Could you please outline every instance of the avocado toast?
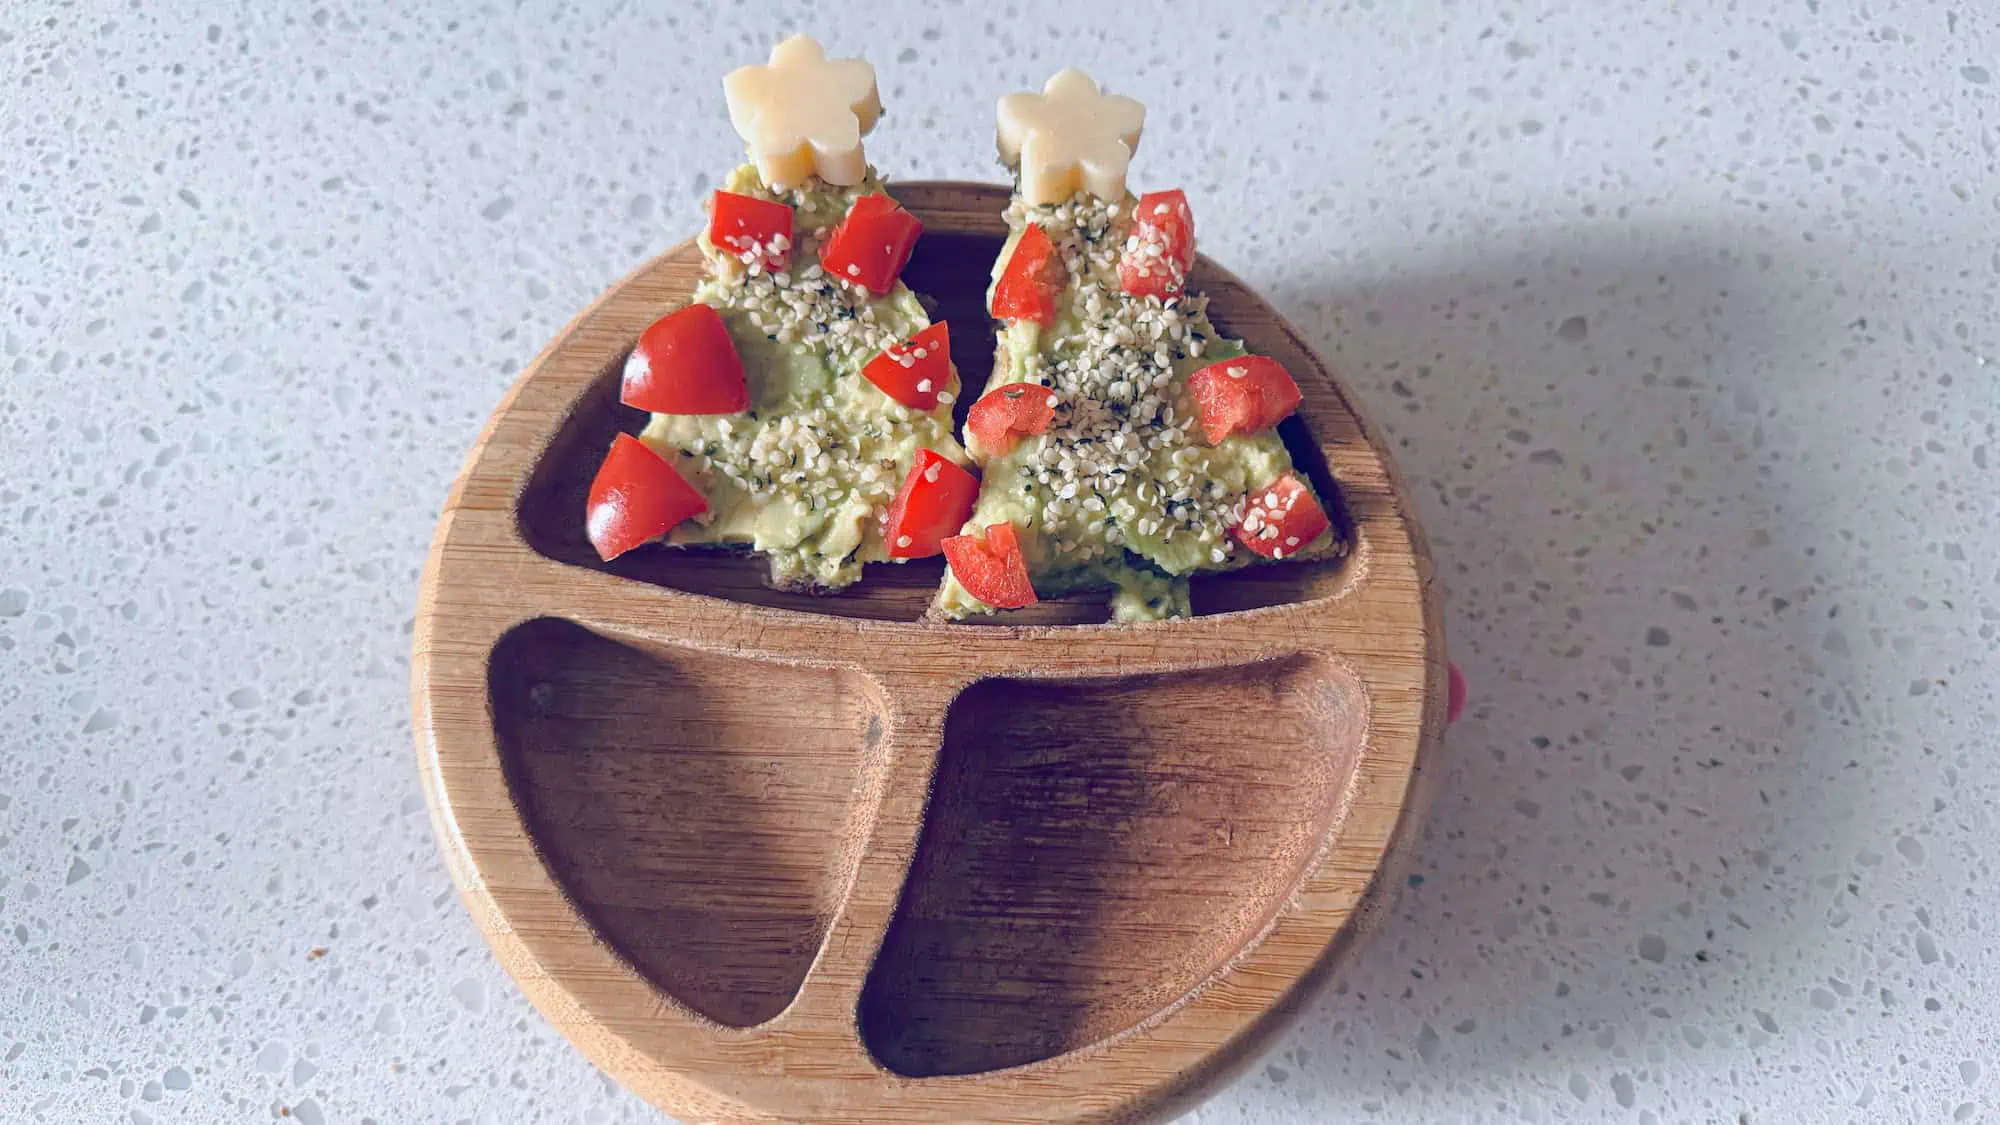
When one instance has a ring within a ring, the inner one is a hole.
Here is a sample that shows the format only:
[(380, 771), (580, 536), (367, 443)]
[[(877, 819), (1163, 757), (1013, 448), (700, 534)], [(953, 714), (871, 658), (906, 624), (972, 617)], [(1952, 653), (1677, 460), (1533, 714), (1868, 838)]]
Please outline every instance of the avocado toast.
[[(730, 77), (731, 113), (756, 158), (733, 171), (709, 202), (709, 225), (698, 241), (708, 268), (689, 305), (667, 314), (642, 334), (625, 365), (621, 399), (652, 414), (639, 437), (620, 435), (593, 484), (587, 517), (591, 540), (605, 560), (645, 543), (734, 548), (767, 556), (774, 586), (793, 589), (833, 590), (859, 579), (864, 564), (937, 553), (939, 539), (957, 529), (976, 484), (961, 466), (967, 457), (952, 435), (952, 405), (959, 388), (944, 324), (932, 325), (915, 295), (898, 280), (922, 225), (888, 197), (874, 169), (860, 162), (858, 137), (878, 115), (872, 71), (857, 60), (827, 60), (812, 41), (795, 36), (773, 52), (771, 66), (745, 68)], [(825, 161), (825, 132), (776, 136), (751, 79), (770, 79), (782, 94), (844, 109), (854, 148)]]
[[(978, 500), (960, 535), (943, 542), (950, 567), (932, 611), (956, 619), (1084, 590), (1109, 588), (1114, 620), (1137, 621), (1187, 615), (1190, 576), (1264, 563), (1336, 555), (1344, 549), (1309, 482), (1297, 469), (1274, 427), (1297, 407), (1301, 393), (1284, 367), (1219, 334), (1207, 316), (1205, 299), (1185, 289), (1194, 254), (1192, 215), (1179, 190), (1136, 197), (1123, 189), (1121, 164), (1114, 196), (1085, 168), (1067, 179), (1030, 166), (1036, 137), (1009, 145), (1007, 101), (1002, 102), (1002, 151), (1019, 170), (1016, 193), (1005, 214), (1011, 232), (996, 261), (987, 303), (1000, 331), (993, 375), (966, 422), (967, 447), (984, 475)], [(1045, 97), (1096, 95), (1095, 86), (1073, 70), (1051, 80)], [(1113, 132), (1137, 140), (1138, 122), (1113, 106)]]

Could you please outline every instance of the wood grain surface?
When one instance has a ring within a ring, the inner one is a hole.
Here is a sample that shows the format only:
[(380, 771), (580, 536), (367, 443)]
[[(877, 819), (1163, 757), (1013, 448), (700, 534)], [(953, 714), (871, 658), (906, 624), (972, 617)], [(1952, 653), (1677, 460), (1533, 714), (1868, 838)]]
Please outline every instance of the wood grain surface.
[[(621, 361), (644, 326), (687, 300), (703, 266), (685, 243), (618, 283), (558, 336), (505, 395), (446, 502), (420, 592), (411, 683), (420, 771), (439, 841), (464, 901), (502, 963), (547, 1017), (599, 1066), (686, 1123), (1141, 1122), (1170, 1118), (1241, 1070), (1348, 956), (1400, 882), (1399, 863), (1426, 801), (1425, 768), (1445, 719), (1444, 658), (1427, 549), (1382, 442), (1338, 382), (1264, 301), (1204, 258), (1193, 273), (1219, 327), (1294, 371), (1306, 400), (1282, 433), (1354, 548), (1338, 562), (1254, 569), (1197, 581), (1194, 618), (1129, 626), (1106, 624), (1101, 599), (1061, 599), (985, 624), (920, 623), (941, 571), (937, 561), (875, 568), (858, 586), (824, 598), (770, 590), (757, 559), (649, 548), (602, 564), (583, 537), (583, 494), (611, 436), (644, 420), (616, 402)], [(905, 278), (952, 327), (954, 358), (973, 402), (990, 368), (993, 341), (981, 295), (1003, 235), (1004, 188), (928, 182), (891, 189), (927, 228)]]

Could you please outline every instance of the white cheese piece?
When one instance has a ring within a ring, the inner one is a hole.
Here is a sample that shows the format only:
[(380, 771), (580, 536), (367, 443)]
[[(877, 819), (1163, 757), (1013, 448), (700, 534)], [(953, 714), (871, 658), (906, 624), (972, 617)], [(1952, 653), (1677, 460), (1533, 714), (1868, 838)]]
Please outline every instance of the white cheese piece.
[(860, 138), (872, 129), (882, 112), (873, 67), (861, 58), (828, 59), (820, 44), (808, 36), (796, 35), (773, 47), (768, 65), (750, 65), (733, 70), (723, 81), (731, 123), (745, 142), (764, 182), (778, 190), (794, 189), (814, 175), (829, 184), (848, 187), (864, 180), (867, 166)]
[(998, 145), (1003, 161), (1020, 171), (1020, 196), (1030, 205), (1059, 203), (1081, 190), (1104, 200), (1118, 200), (1124, 195), (1126, 171), (1143, 129), (1144, 105), (1129, 97), (1103, 94), (1089, 76), (1074, 68), (1063, 70), (1048, 80), (1041, 93), (1021, 92), (1006, 95), (997, 103)]

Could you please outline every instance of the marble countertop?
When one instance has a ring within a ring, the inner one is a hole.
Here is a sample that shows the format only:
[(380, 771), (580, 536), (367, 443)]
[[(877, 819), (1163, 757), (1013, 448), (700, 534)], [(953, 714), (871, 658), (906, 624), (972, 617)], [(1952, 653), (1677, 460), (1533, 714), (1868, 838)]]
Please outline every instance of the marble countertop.
[(696, 226), (701, 198), (736, 156), (718, 77), (794, 26), (875, 61), (889, 113), (869, 152), (892, 177), (993, 177), (992, 100), (1074, 63), (1152, 107), (1135, 182), (1188, 187), (1206, 249), (1261, 289), (1339, 364), (1390, 433), (1430, 533), (1447, 593), (1450, 646), (1474, 685), (1405, 894), (1378, 939), (1266, 1062), (1187, 1120), (1224, 1123), (1996, 1121), (2000, 1111), (1995, 852), (2000, 720), (2000, 434), (2000, 17), (1981, 3), (1349, 3), (1313, 15), (1249, 1), (1164, 16), (1030, 0), (950, 10), (926, 3), (701, 9), (635, 4), (20, 2), (0, 13), (0, 1114), (8, 1122), (596, 1123), (663, 1120), (596, 1072), (518, 996), (456, 901), (433, 845), (410, 753), (406, 672), (416, 578), (445, 488), (500, 391), (553, 331), (611, 281)]

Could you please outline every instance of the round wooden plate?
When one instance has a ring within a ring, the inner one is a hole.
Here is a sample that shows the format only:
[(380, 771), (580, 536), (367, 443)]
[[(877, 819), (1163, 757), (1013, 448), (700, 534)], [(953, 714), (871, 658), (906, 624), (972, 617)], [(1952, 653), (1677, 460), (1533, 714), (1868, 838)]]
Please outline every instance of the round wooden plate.
[[(686, 300), (702, 269), (691, 242), (666, 253), (614, 287), (559, 335), (508, 391), (446, 502), (420, 593), (413, 656), (414, 733), (434, 827), (463, 898), (498, 957), (533, 1001), (591, 1060), (685, 1122), (1117, 1122), (1161, 1120), (1185, 1109), (1247, 1064), (1352, 950), (1400, 879), (1394, 864), (1419, 819), (1423, 763), (1444, 724), (1445, 667), (1427, 549), (1384, 445), (1341, 386), (1267, 304), (1204, 258), (1193, 274), (1218, 326), (1297, 373), (1306, 399), (1284, 435), (1355, 549), (1338, 562), (1259, 568), (1196, 583), (1194, 618), (1132, 627), (1106, 624), (1100, 598), (1049, 602), (995, 624), (919, 624), (941, 565), (880, 566), (853, 589), (820, 599), (768, 589), (759, 559), (647, 549), (603, 565), (583, 538), (583, 493), (612, 435), (644, 420), (616, 401), (621, 361), (645, 325)], [(968, 404), (991, 369), (983, 290), (1002, 237), (1005, 190), (983, 185), (911, 182), (892, 191), (926, 226), (905, 280), (948, 318)]]

